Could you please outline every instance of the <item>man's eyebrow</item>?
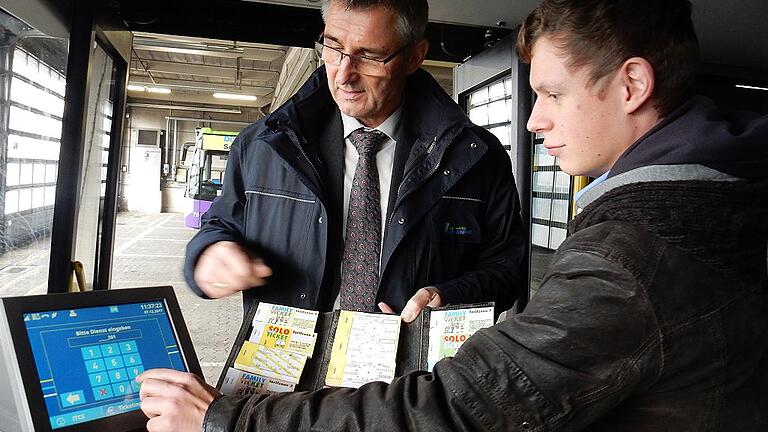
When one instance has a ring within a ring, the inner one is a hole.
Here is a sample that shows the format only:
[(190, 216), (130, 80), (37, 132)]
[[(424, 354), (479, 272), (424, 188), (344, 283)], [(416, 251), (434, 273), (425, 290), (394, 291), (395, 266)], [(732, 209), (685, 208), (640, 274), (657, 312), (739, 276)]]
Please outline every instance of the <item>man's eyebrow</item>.
[(339, 40), (335, 37), (326, 33), (322, 34), (323, 40), (328, 40), (338, 43), (336, 44), (341, 44)]
[(563, 86), (561, 83), (553, 82), (538, 82), (540, 83), (531, 84), (532, 89), (536, 91), (557, 92), (562, 90)]
[[(349, 53), (358, 53), (363, 52), (373, 54), (381, 54), (385, 53), (382, 50), (371, 48), (360, 47), (355, 49), (354, 52)], [(323, 33), (323, 39), (326, 40), (331, 41), (339, 45), (343, 45), (338, 38), (328, 34)]]

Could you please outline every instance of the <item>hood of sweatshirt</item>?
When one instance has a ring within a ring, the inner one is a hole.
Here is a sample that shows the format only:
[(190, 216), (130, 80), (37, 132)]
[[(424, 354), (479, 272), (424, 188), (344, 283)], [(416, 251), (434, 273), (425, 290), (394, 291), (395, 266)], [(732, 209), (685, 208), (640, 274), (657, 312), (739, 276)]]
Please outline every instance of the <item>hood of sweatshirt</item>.
[(653, 165), (700, 165), (736, 178), (756, 180), (768, 177), (768, 116), (763, 116), (753, 113), (738, 111), (730, 112), (722, 111), (709, 99), (699, 96), (691, 99), (678, 108), (628, 148), (611, 169), (609, 177), (614, 177), (637, 168)]

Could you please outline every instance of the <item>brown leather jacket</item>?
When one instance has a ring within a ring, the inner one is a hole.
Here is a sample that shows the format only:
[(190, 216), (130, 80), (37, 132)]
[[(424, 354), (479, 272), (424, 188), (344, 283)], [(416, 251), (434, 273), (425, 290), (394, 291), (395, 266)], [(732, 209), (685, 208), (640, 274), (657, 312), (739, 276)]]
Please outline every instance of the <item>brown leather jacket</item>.
[(249, 399), (219, 398), (209, 407), (204, 431), (449, 431), (768, 431), (768, 276), (765, 269), (768, 238), (768, 117), (736, 117), (718, 112), (710, 102), (697, 97), (679, 108), (631, 147), (614, 166), (608, 179), (584, 194), (583, 210), (571, 224), (571, 234), (554, 255), (546, 277), (524, 312), (470, 337), (454, 358), (439, 362), (432, 373), (416, 372), (394, 380), (391, 384), (373, 383), (358, 389), (325, 389), (317, 392), (255, 397)]
[(741, 181), (662, 181), (630, 184), (613, 189), (585, 208), (573, 224), (574, 233), (555, 254), (547, 276), (525, 312), (469, 338), (455, 358), (440, 361), (432, 374), (413, 373), (395, 380), (392, 384), (374, 383), (358, 389), (334, 389), (246, 399), (220, 398), (209, 408), (204, 431), (310, 430), (325, 431), (402, 431), (406, 430), (475, 431), (768, 431), (768, 364), (765, 353), (768, 346), (768, 288), (766, 280), (766, 239), (768, 235), (768, 183)]

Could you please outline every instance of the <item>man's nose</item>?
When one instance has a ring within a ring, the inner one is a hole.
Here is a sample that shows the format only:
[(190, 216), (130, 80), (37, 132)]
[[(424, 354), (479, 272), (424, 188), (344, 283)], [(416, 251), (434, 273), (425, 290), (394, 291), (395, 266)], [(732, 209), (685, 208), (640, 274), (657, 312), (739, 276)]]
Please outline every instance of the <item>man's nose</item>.
[(336, 74), (336, 79), (337, 83), (347, 83), (354, 80), (357, 74), (352, 58), (343, 54)]
[(549, 121), (542, 111), (543, 111), (540, 105), (537, 100), (534, 104), (531, 114), (527, 123), (527, 128), (530, 132), (537, 133), (545, 132), (551, 129), (551, 121)]

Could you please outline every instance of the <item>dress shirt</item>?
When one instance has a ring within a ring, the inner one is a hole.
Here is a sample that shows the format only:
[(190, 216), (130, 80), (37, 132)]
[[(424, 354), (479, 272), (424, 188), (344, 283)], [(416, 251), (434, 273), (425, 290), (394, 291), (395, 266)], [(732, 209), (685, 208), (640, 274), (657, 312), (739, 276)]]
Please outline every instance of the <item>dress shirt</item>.
[[(383, 243), (389, 199), (396, 144), (395, 136), (401, 124), (402, 109), (402, 105), (380, 125), (374, 128), (382, 132), (389, 138), (382, 143), (376, 155), (376, 163), (379, 176), (381, 215), (381, 241), (380, 248)], [(348, 215), (349, 199), (355, 172), (359, 157), (357, 150), (350, 140), (349, 135), (354, 131), (365, 126), (356, 119), (341, 113), (344, 133), (344, 188), (343, 217), (342, 232), (346, 241), (346, 228)], [(339, 296), (337, 292), (333, 308), (339, 310), (340, 304)]]
[[(382, 143), (376, 155), (376, 163), (379, 176), (380, 198), (382, 223), (381, 238), (383, 243), (386, 217), (388, 208), (390, 187), (391, 183), (396, 143), (395, 136), (400, 123), (402, 111), (402, 105), (380, 125), (375, 128), (367, 128), (381, 131), (389, 138)], [(344, 239), (346, 236), (346, 227), (348, 215), (349, 199), (355, 172), (359, 157), (357, 150), (350, 140), (349, 135), (354, 131), (365, 126), (356, 119), (341, 113), (344, 133), (344, 173), (343, 232)]]

